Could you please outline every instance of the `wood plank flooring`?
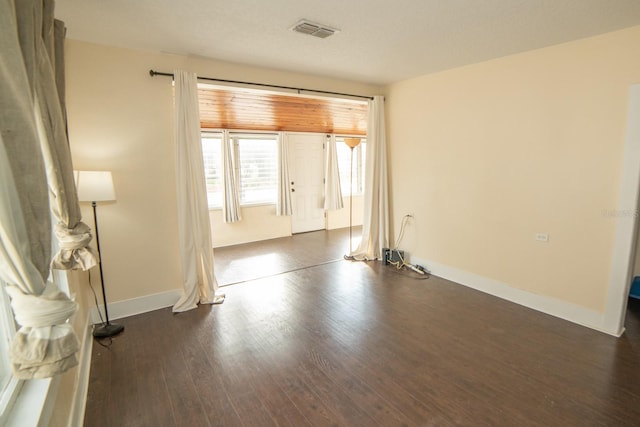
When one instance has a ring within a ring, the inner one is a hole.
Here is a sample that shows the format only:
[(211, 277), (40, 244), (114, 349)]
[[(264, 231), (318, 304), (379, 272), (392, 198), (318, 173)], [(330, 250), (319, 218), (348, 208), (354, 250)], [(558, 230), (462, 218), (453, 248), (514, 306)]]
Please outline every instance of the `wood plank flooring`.
[(436, 277), (418, 281), (415, 274), (403, 274), (377, 263), (361, 263), (342, 260), (226, 287), (227, 299), (223, 305), (206, 306), (174, 316), (168, 308), (120, 320), (127, 328), (108, 348), (94, 344), (85, 426), (451, 426), (640, 426), (640, 302), (631, 300), (625, 335), (618, 339), (525, 308)]
[[(326, 231), (296, 234), (290, 237), (277, 238), (253, 243), (214, 248), (215, 268), (215, 275), (220, 286), (224, 286), (281, 273), (317, 265), (341, 259), (349, 251), (349, 228)], [(361, 227), (357, 226), (353, 228), (353, 248), (357, 247), (360, 241)]]

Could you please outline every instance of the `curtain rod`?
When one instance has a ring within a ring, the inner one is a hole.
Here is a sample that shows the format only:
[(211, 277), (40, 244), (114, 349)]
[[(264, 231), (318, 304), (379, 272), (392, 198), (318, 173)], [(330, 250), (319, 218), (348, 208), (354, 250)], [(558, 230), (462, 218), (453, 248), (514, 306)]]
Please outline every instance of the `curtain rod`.
[[(296, 90), (299, 95), (301, 91), (332, 95), (345, 96), (373, 100), (373, 97), (369, 96), (357, 95), (352, 94), (335, 92), (301, 88), (268, 84), (240, 81), (229, 80), (207, 77), (198, 76), (197, 79), (202, 80), (220, 82), (227, 83), (248, 85), (281, 89)], [(174, 78), (174, 73), (159, 72), (152, 69), (149, 71), (150, 77), (159, 76), (166, 76)]]

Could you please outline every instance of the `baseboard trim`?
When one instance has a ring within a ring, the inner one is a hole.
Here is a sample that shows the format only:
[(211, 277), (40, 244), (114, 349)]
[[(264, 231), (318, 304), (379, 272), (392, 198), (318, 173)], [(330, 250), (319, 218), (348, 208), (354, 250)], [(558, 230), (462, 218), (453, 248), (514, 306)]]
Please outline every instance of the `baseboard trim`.
[(604, 326), (604, 314), (564, 301), (554, 298), (535, 294), (495, 280), (417, 257), (412, 257), (412, 262), (425, 266), (434, 275), (451, 281), (515, 303), (595, 330), (615, 336), (621, 336), (617, 331), (608, 331)]
[[(177, 289), (160, 293), (148, 295), (131, 299), (113, 302), (108, 302), (109, 314), (110, 320), (118, 319), (148, 312), (167, 307), (172, 306), (177, 302), (181, 295), (182, 291)], [(93, 307), (91, 311), (91, 321), (93, 324), (100, 323), (100, 319), (96, 307)], [(104, 306), (100, 305), (101, 313)]]
[(90, 374), (92, 349), (93, 345), (92, 328), (89, 315), (87, 317), (80, 352), (78, 377), (76, 389), (73, 401), (69, 420), (68, 427), (75, 427), (83, 425), (86, 406), (86, 402), (88, 390)]

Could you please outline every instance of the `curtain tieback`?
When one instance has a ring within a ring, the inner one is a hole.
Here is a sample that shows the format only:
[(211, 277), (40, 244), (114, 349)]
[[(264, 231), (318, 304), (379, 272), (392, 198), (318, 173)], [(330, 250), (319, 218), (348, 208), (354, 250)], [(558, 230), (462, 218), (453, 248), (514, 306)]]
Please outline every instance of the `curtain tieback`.
[(97, 265), (98, 259), (97, 255), (93, 249), (89, 245), (92, 239), (91, 228), (83, 222), (80, 222), (70, 229), (64, 223), (60, 222), (55, 227), (54, 231), (60, 246), (60, 251), (54, 255), (51, 264), (52, 268), (62, 270), (77, 269), (79, 268), (85, 271)]
[(13, 338), (10, 351), (12, 362), (12, 370), (15, 377), (21, 379), (44, 378), (53, 376), (63, 372), (77, 365), (76, 354), (79, 348), (79, 343), (71, 324), (66, 321), (77, 311), (77, 304), (71, 300), (52, 283), (48, 282), (43, 293), (39, 295), (31, 295), (23, 293), (20, 289), (14, 286), (6, 286), (7, 292), (10, 296), (15, 319), (21, 326)]
[(60, 291), (55, 284), (48, 282), (43, 293), (39, 295), (24, 294), (21, 290), (14, 286), (7, 286), (6, 290), (11, 298), (11, 303), (17, 323), (21, 326), (34, 328), (47, 327), (64, 324), (77, 311), (77, 304), (68, 298), (67, 295)]
[(74, 250), (85, 248), (92, 240), (91, 230), (89, 226), (82, 222), (79, 222), (74, 228), (67, 228), (64, 223), (58, 223), (55, 227), (55, 234), (59, 241), (60, 247), (61, 249)]

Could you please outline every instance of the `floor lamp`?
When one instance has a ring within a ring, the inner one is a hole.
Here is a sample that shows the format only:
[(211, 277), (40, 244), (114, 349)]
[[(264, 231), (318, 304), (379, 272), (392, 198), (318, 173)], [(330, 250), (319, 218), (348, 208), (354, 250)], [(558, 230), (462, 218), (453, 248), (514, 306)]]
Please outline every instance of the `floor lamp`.
[(360, 138), (344, 138), (344, 142), (349, 147), (351, 151), (350, 164), (350, 196), (349, 205), (350, 209), (349, 214), (349, 254), (345, 255), (345, 259), (352, 260), (353, 256), (351, 255), (352, 251), (352, 216), (353, 184), (353, 155), (354, 149), (360, 144), (361, 140)]
[(110, 337), (124, 331), (124, 326), (122, 325), (111, 323), (109, 319), (103, 272), (96, 210), (97, 202), (116, 201), (111, 171), (76, 171), (76, 184), (79, 201), (84, 202), (91, 202), (93, 210), (96, 238), (96, 242), (99, 261), (100, 280), (102, 289), (105, 317), (106, 322), (99, 326), (94, 327), (93, 336), (99, 338)]

